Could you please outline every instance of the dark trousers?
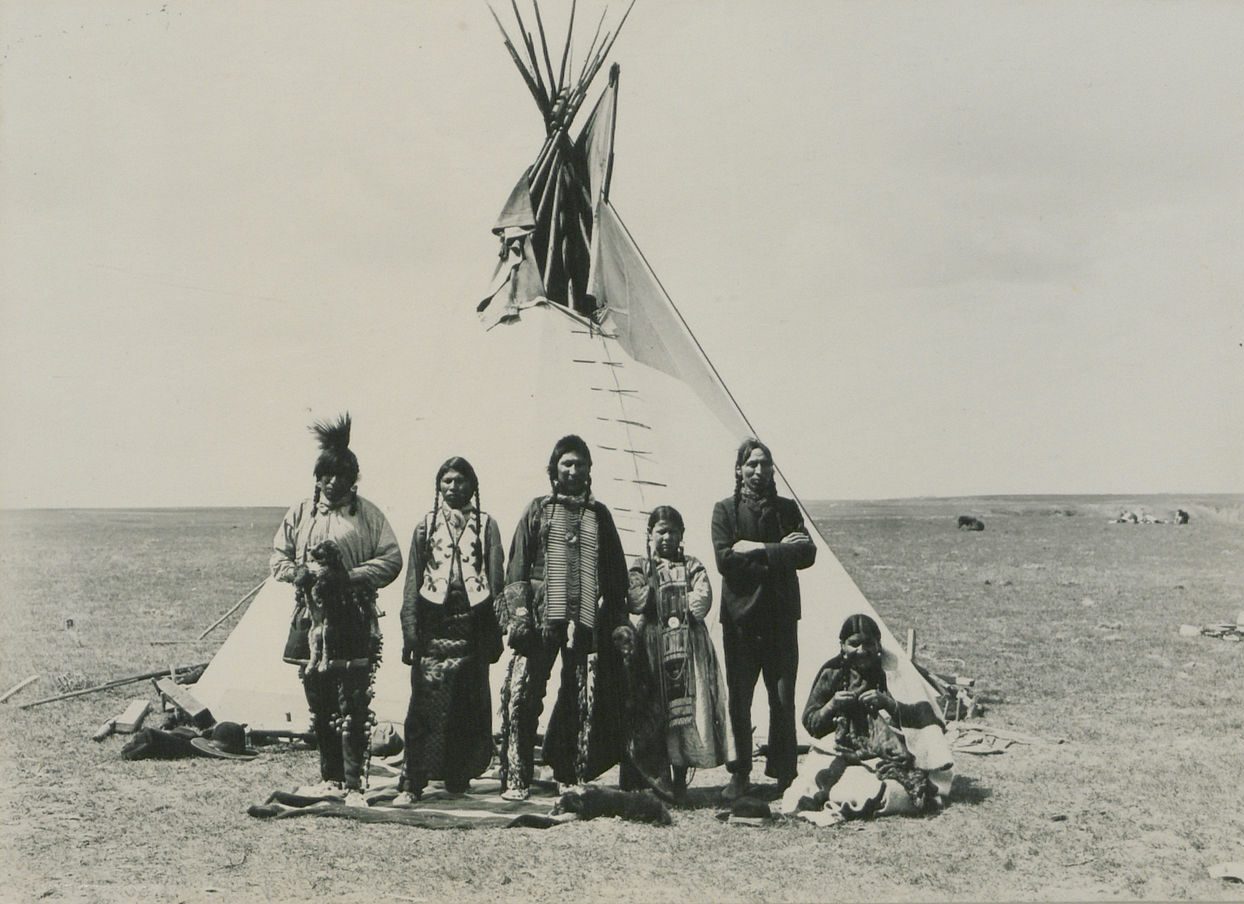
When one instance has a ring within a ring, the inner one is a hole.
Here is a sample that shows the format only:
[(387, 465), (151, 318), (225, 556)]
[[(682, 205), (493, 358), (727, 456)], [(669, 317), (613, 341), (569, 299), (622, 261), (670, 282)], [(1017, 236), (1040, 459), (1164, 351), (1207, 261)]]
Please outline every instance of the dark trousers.
[(319, 752), (321, 779), (340, 782), (347, 788), (361, 789), (361, 777), (369, 727), (370, 675), (367, 668), (322, 672), (304, 670), (302, 677), (305, 695), (313, 717), (313, 728)]
[(795, 683), (798, 664), (797, 621), (789, 620), (755, 629), (723, 624), (723, 643), (729, 712), (737, 749), (735, 759), (728, 764), (728, 770), (735, 774), (749, 774), (752, 766), (752, 708), (754, 692), (758, 678), (762, 676), (768, 696), (769, 714), (768, 750), (766, 775), (782, 782), (792, 781), (797, 771), (795, 704)]

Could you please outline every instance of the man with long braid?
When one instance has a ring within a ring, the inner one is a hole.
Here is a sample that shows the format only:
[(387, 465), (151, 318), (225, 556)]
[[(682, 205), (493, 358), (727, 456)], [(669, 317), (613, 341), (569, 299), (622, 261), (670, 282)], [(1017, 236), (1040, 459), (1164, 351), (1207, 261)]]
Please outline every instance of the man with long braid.
[(800, 589), (796, 571), (813, 565), (817, 554), (796, 501), (776, 495), (773, 458), (767, 446), (752, 437), (742, 443), (736, 454), (734, 495), (716, 503), (712, 517), (712, 536), (717, 567), (722, 576), (722, 611), (723, 647), (730, 716), (737, 749), (735, 758), (727, 764), (732, 777), (722, 796), (731, 800), (746, 793), (750, 782), (752, 742), (751, 710), (756, 681), (762, 675), (768, 696), (770, 718), (766, 774), (777, 780), (779, 791), (785, 791), (797, 774), (796, 722), (794, 689), (798, 663), (797, 628), (801, 613)]
[[(345, 787), (347, 804), (365, 806), (361, 777), (370, 720), (371, 683), (380, 659), (381, 644), (376, 591), (392, 582), (401, 570), (402, 558), (395, 533), (380, 508), (357, 494), (359, 462), (349, 447), (351, 420), (347, 413), (333, 423), (318, 422), (311, 427), (322, 447), (314, 468), (316, 482), (313, 496), (290, 508), (274, 538), (270, 566), (275, 579), (295, 584), (296, 602), (284, 659), (299, 667), (319, 752), (322, 783), (313, 790), (324, 795)], [(310, 666), (308, 602), (317, 581), (327, 580), (310, 554), (326, 541), (336, 544), (345, 573), (338, 588), (343, 602), (325, 636), (324, 663)]]
[(502, 732), (501, 767), (506, 799), (526, 799), (533, 773), (533, 750), (547, 682), (556, 658), (561, 657), (560, 688), (545, 735), (542, 754), (562, 786), (584, 784), (619, 762), (623, 748), (621, 717), (622, 664), (610, 637), (613, 629), (627, 620), (628, 571), (622, 546), (610, 512), (591, 493), (591, 454), (584, 440), (572, 434), (557, 441), (547, 465), (552, 493), (534, 498), (516, 525), (507, 568), (503, 622), (512, 655), (502, 692)]

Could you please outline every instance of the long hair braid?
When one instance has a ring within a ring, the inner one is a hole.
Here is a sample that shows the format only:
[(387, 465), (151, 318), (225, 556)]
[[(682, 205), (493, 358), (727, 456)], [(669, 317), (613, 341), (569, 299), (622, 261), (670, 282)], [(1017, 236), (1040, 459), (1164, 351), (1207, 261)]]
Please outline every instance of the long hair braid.
[(424, 539), (424, 552), (425, 558), (430, 558), (431, 554), (432, 540), (435, 532), (441, 498), (441, 496), (438, 479), (434, 494), (434, 502), (431, 511), (432, 517), (431, 522)]
[(475, 538), (473, 542), (473, 552), (482, 569), (484, 569), (483, 540), (482, 527), (482, 510), (480, 492), (477, 481), (475, 489), (474, 496), (475, 510), (474, 514), (475, 528)]
[(558, 449), (556, 447), (547, 468), (547, 477), (550, 488), (550, 494), (551, 502), (555, 504), (558, 496), (557, 489), (557, 482), (556, 478), (557, 474), (556, 466)]
[(736, 524), (738, 519), (738, 510), (741, 499), (743, 483), (741, 469), (754, 450), (761, 449), (772, 464), (773, 458), (771, 451), (767, 445), (755, 437), (748, 437), (739, 446), (736, 454), (735, 469), (735, 487), (733, 497), (734, 512)]
[(742, 481), (741, 468), (736, 465), (735, 478), (735, 483), (733, 495), (733, 505), (734, 515), (736, 526), (738, 521), (738, 511), (741, 498)]
[(540, 542), (546, 556), (550, 532), (559, 498), (555, 475), (555, 471), (551, 470), (549, 475), (550, 495), (547, 517), (543, 518), (540, 527)]

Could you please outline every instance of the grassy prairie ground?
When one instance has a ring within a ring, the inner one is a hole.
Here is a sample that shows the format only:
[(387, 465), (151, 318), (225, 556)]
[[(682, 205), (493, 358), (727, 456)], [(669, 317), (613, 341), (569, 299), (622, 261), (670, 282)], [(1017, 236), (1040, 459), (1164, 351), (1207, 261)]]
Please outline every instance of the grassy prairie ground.
[[(549, 830), (436, 831), (325, 820), (259, 821), (245, 816), (245, 806), (314, 773), (313, 752), (268, 752), (255, 761), (124, 762), (118, 739), (91, 743), (93, 729), (149, 687), (138, 685), (24, 711), (0, 707), (0, 760), (4, 765), (0, 900), (202, 901), (336, 899), (364, 901), (517, 900), (697, 901), (1118, 899), (1241, 899), (1244, 888), (1207, 877), (1209, 865), (1244, 857), (1244, 645), (1178, 634), (1179, 624), (1230, 621), (1244, 606), (1244, 497), (1003, 497), (817, 504), (813, 512), (839, 558), (896, 633), (916, 627), (919, 659), (979, 679), (988, 705), (983, 721), (1065, 743), (1015, 747), (992, 757), (959, 756), (952, 804), (938, 816), (818, 829), (803, 823), (752, 829), (726, 826), (713, 818), (712, 794), (725, 782), (724, 769), (698, 775), (692, 792), (700, 807), (676, 812), (672, 830), (604, 820)], [(263, 576), (267, 547), (279, 510), (204, 510), (0, 512), (0, 573), (4, 577), (0, 689), (37, 672), (41, 680), (11, 700), (20, 703), (71, 686), (160, 667), (208, 660), (234, 620), (200, 643), (198, 633)], [(1177, 506), (1193, 513), (1189, 526), (1107, 524), (1124, 507), (1168, 516)], [(832, 639), (802, 636), (802, 655), (820, 659), (832, 654)], [(958, 532), (954, 518), (968, 512), (986, 520), (983, 533)]]

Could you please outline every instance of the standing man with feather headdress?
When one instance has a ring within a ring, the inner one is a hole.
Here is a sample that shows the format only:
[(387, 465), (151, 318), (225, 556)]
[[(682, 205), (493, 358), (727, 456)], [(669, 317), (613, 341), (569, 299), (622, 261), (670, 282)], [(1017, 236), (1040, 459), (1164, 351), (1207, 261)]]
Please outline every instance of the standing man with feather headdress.
[[(328, 794), (345, 787), (347, 804), (365, 806), (362, 790), (362, 773), (369, 726), (374, 717), (370, 710), (371, 684), (382, 653), (376, 591), (394, 581), (402, 567), (402, 555), (394, 532), (380, 508), (357, 494), (359, 462), (349, 447), (351, 422), (348, 412), (333, 422), (317, 421), (311, 428), (322, 448), (314, 467), (315, 486), (313, 496), (290, 508), (275, 536), (270, 564), (275, 579), (294, 584), (296, 601), (284, 660), (299, 666), (319, 751), (322, 783), (311, 791)], [(313, 664), (307, 632), (312, 628), (309, 605), (328, 596), (328, 627), (324, 634), (324, 647)], [(333, 556), (341, 564), (333, 571), (318, 564), (328, 543), (336, 548)]]

